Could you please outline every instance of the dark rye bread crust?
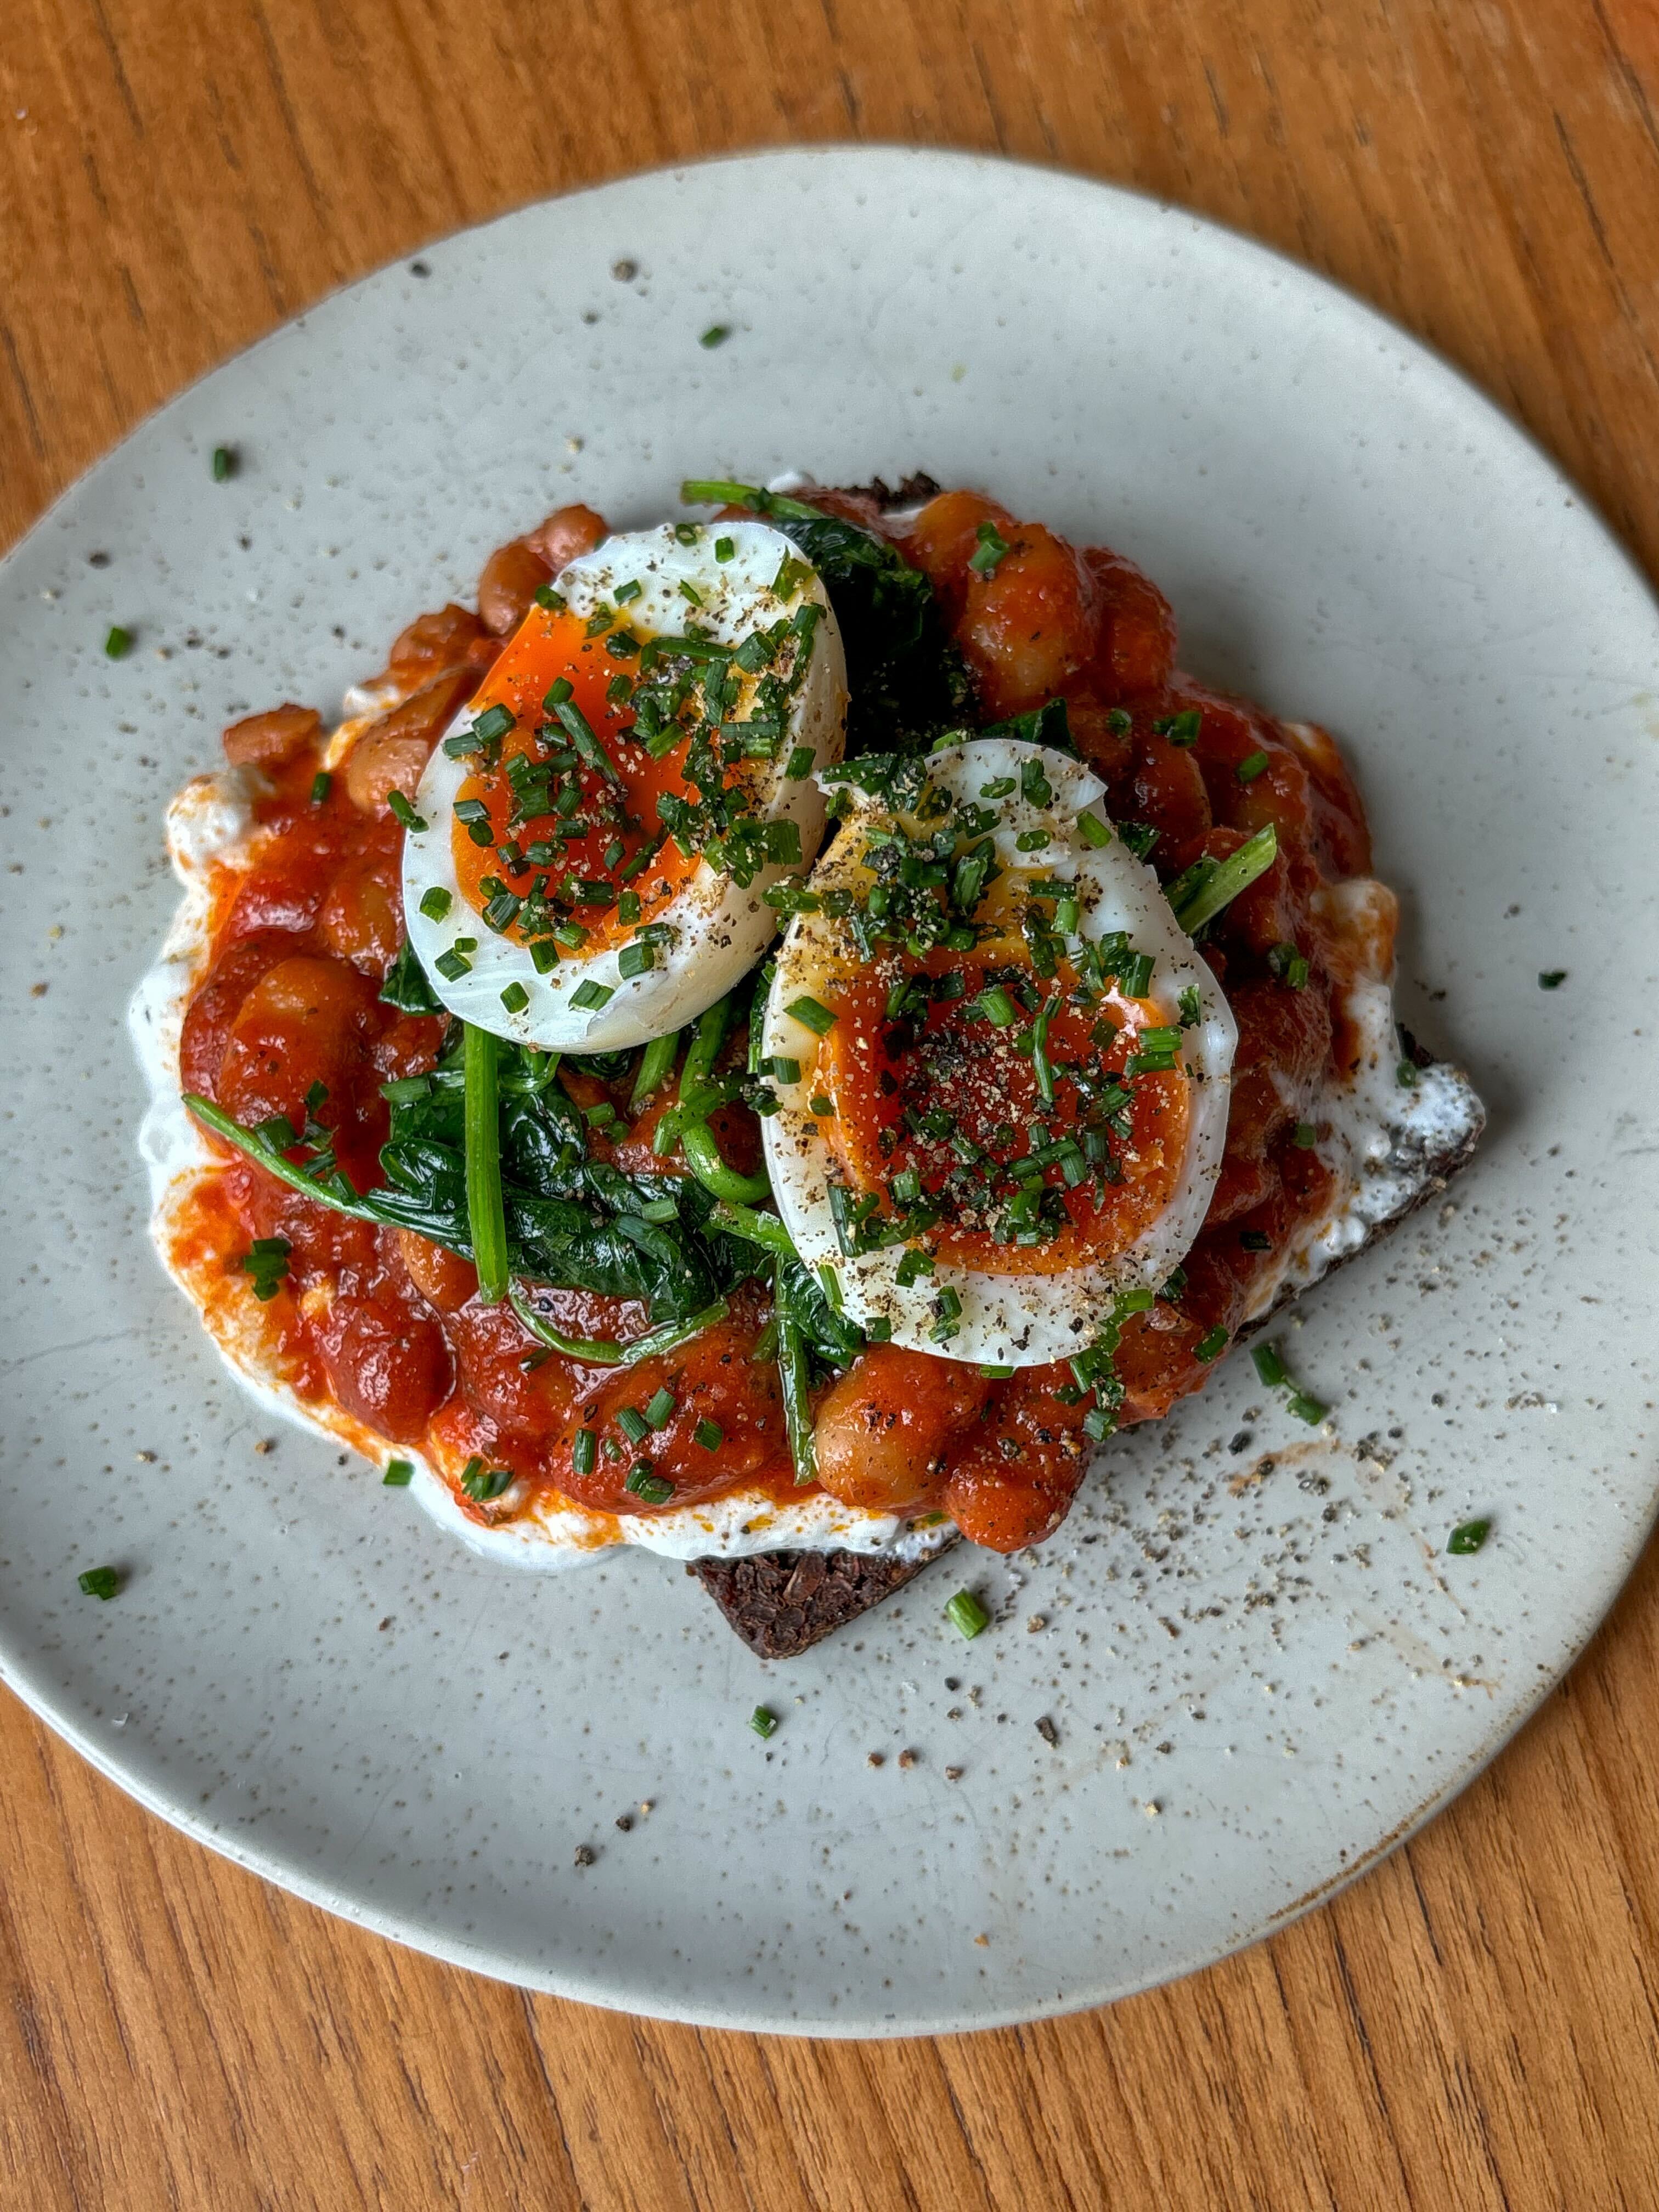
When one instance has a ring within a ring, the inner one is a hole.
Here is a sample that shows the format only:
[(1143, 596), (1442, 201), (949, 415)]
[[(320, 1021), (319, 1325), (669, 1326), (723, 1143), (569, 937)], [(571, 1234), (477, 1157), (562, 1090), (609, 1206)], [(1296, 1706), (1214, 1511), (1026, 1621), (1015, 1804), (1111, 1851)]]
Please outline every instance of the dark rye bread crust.
[[(793, 1659), (902, 1589), (959, 1540), (953, 1535), (949, 1543), (917, 1563), (842, 1550), (825, 1552), (778, 1551), (730, 1559), (709, 1558), (689, 1565), (742, 1642), (763, 1659)], [(1425, 1151), (1417, 1169), (1421, 1178), (1408, 1204), (1370, 1229), (1363, 1242), (1332, 1264), (1322, 1279), (1371, 1249), (1419, 1207), (1442, 1194), (1449, 1180), (1472, 1159), (1484, 1130), (1484, 1115), (1479, 1115), (1456, 1146), (1436, 1153)], [(1255, 1334), (1298, 1294), (1294, 1287), (1285, 1287), (1269, 1310), (1240, 1335)], [(1419, 1070), (1437, 1065), (1433, 1059), (1402, 1026), (1401, 1045)]]

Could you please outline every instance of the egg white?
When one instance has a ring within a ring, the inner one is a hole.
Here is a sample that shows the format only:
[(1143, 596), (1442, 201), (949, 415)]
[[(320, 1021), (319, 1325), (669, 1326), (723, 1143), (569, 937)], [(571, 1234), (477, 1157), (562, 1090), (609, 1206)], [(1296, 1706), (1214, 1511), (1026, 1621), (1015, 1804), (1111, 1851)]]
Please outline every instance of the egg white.
[[(1201, 1018), (1183, 1033), (1182, 1063), (1191, 1079), (1187, 1146), (1177, 1184), (1167, 1206), (1133, 1244), (1114, 1257), (1049, 1274), (994, 1273), (939, 1261), (935, 1273), (906, 1288), (897, 1280), (903, 1245), (850, 1257), (842, 1253), (829, 1199), (833, 1158), (822, 1121), (810, 1111), (820, 1038), (787, 1012), (803, 995), (830, 1002), (862, 963), (846, 923), (820, 911), (797, 915), (780, 947), (764, 1019), (764, 1054), (799, 1062), (800, 1080), (775, 1085), (781, 1109), (763, 1122), (766, 1156), (779, 1211), (808, 1266), (835, 1270), (848, 1312), (862, 1324), (888, 1322), (893, 1343), (939, 1356), (933, 1300), (949, 1285), (962, 1299), (959, 1332), (942, 1351), (954, 1359), (1017, 1367), (1058, 1360), (1088, 1345), (1121, 1291), (1162, 1285), (1195, 1240), (1211, 1200), (1224, 1146), (1237, 1025), (1212, 973), (1176, 921), (1154, 872), (1115, 837), (1103, 848), (1086, 845), (1075, 826), (1085, 809), (1105, 821), (1104, 786), (1075, 758), (1002, 737), (970, 740), (928, 757), (929, 779), (956, 802), (981, 804), (982, 787), (1000, 778), (1015, 778), (1015, 793), (1000, 802), (994, 838), (998, 865), (1006, 871), (1074, 881), (1083, 937), (1096, 940), (1121, 929), (1155, 962), (1147, 994), (1164, 1023), (1176, 1023), (1182, 991), (1197, 989)], [(855, 793), (855, 809), (811, 876), (812, 890), (855, 890), (870, 881), (860, 859), (869, 827), (894, 818), (883, 804)], [(1041, 808), (1018, 795), (1020, 769), (1037, 754), (1053, 794)], [(1019, 834), (1042, 830), (1049, 837), (1039, 857), (1017, 848)]]
[[(495, 934), (461, 895), (454, 868), (453, 806), (474, 764), (453, 756), (436, 745), (413, 803), (424, 828), (406, 832), (402, 873), (406, 923), (410, 943), (439, 999), (457, 1017), (511, 1041), (550, 1049), (591, 1052), (635, 1048), (689, 1023), (739, 982), (754, 965), (777, 927), (763, 893), (789, 870), (769, 866), (744, 889), (701, 860), (674, 898), (651, 917), (676, 932), (652, 970), (624, 979), (617, 966), (621, 944), (588, 954), (568, 953), (544, 976), (518, 939)], [(805, 746), (821, 767), (842, 757), (847, 699), (844, 649), (823, 582), (810, 567), (792, 593), (781, 597), (771, 588), (785, 560), (806, 567), (790, 539), (765, 524), (733, 521), (708, 526), (669, 526), (614, 536), (563, 570), (557, 589), (578, 617), (613, 604), (617, 586), (637, 581), (642, 590), (625, 608), (629, 625), (644, 635), (682, 634), (691, 609), (680, 587), (689, 584), (702, 601), (694, 618), (716, 641), (732, 647), (808, 602), (821, 608), (805, 679), (792, 702), (782, 740), (771, 762), (743, 763), (751, 812), (765, 821), (793, 820), (799, 830), (803, 863), (809, 865), (823, 841), (825, 801), (811, 772), (792, 780), (783, 772), (792, 750)], [(477, 939), (469, 972), (451, 980), (435, 964), (460, 937)], [(588, 980), (612, 994), (599, 1009), (574, 1006), (572, 994)], [(422, 912), (421, 899), (435, 887), (449, 893), (449, 911), (439, 921)], [(502, 1006), (501, 993), (517, 982), (529, 1001), (517, 1014)], [(733, 542), (731, 558), (717, 562), (714, 546), (722, 538)], [(456, 718), (451, 731), (467, 726), (475, 710), (469, 705)]]

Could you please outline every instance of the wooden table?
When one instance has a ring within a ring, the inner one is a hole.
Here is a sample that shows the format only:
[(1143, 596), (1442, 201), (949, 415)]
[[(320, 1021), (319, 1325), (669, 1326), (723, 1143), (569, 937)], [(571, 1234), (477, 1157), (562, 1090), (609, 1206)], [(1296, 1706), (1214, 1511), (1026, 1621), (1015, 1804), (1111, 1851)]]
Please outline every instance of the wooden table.
[[(1200, 2207), (1650, 2207), (1659, 2202), (1659, 1563), (1650, 1554), (1589, 1654), (1517, 1744), (1431, 1830), (1321, 1912), (1213, 1972), (1101, 2014), (968, 2039), (851, 2046), (693, 2033), (522, 1996), (392, 1948), (267, 1888), (142, 1814), (7, 1699), (0, 1699), (0, 2200), (20, 2208), (545, 2208)], [(990, 148), (1122, 179), (1243, 228), (1350, 285), (1438, 345), (1528, 423), (1659, 574), (1659, 13), (1650, 0), (7, 0), (0, 15), (0, 540), (21, 532), (59, 489), (177, 386), (344, 280), (514, 204), (647, 164), (784, 139), (915, 140)]]

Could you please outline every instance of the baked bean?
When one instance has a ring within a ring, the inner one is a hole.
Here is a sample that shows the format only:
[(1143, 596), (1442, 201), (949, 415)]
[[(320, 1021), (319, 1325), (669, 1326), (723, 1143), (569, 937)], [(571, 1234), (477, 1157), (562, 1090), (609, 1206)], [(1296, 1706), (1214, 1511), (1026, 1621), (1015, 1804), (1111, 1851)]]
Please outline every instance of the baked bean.
[(1161, 592), (1133, 563), (1109, 550), (1089, 548), (1083, 556), (1096, 587), (1099, 621), (1092, 669), (1103, 697), (1115, 702), (1156, 690), (1169, 683), (1176, 658), (1177, 635), (1173, 611)]
[(476, 1291), (477, 1279), (473, 1263), (411, 1231), (400, 1229), (397, 1233), (398, 1255), (407, 1274), (426, 1301), (441, 1312), (453, 1312), (465, 1305)]
[(292, 954), (295, 948), (291, 934), (269, 930), (234, 942), (222, 954), (191, 1000), (182, 1027), (179, 1057), (180, 1087), (186, 1092), (218, 1101), (217, 1083), (232, 1024), (248, 994), (263, 975)]
[(376, 986), (356, 969), (333, 957), (302, 954), (283, 960), (265, 971), (246, 993), (233, 1021), (217, 1077), (217, 1101), (237, 1120), (249, 1127), (281, 1114), (298, 1130), (306, 1123), (307, 1094), (320, 1083), (330, 1095), (317, 1119), (330, 1127), (348, 1113), (369, 1068), (366, 1041), (377, 1023)]
[(469, 648), (483, 635), (483, 627), (477, 616), (452, 602), (441, 609), (420, 616), (398, 635), (389, 653), (389, 672), (402, 684), (414, 684), (456, 666), (465, 660)]
[(819, 1481), (843, 1504), (883, 1511), (906, 1511), (928, 1502), (937, 1488), (950, 1442), (976, 1417), (989, 1395), (990, 1385), (973, 1367), (878, 1344), (869, 1348), (830, 1389), (816, 1411), (815, 1437)]
[(595, 549), (609, 533), (609, 526), (603, 517), (586, 505), (574, 503), (553, 512), (521, 541), (546, 563), (556, 578), (571, 561)]
[(969, 1540), (1004, 1554), (1043, 1540), (1064, 1519), (1085, 1468), (1080, 1407), (1066, 1407), (1054, 1395), (1055, 1388), (1070, 1381), (1069, 1371), (1062, 1365), (1026, 1370), (1006, 1384), (951, 1465), (939, 1501)]
[(383, 979), (399, 947), (403, 934), (397, 860), (394, 855), (369, 854), (346, 863), (336, 877), (319, 915), (319, 928), (328, 947), (379, 980)]
[(550, 582), (552, 572), (549, 563), (522, 538), (498, 548), (488, 559), (481, 574), (477, 591), (480, 617), (489, 632), (504, 639), (516, 630), (533, 602), (536, 592)]
[(449, 1351), (440, 1324), (390, 1297), (362, 1299), (337, 1295), (316, 1327), (316, 1339), (334, 1395), (344, 1409), (392, 1442), (419, 1443), (430, 1418), (449, 1392), (451, 1366)]
[(362, 732), (349, 756), (345, 770), (346, 790), (353, 804), (366, 813), (385, 811), (391, 792), (398, 789), (411, 800), (427, 762), (442, 731), (476, 684), (476, 677), (469, 669), (451, 670), (430, 681)]
[(222, 741), (228, 761), (233, 765), (273, 769), (289, 764), (315, 743), (321, 732), (321, 717), (314, 708), (289, 703), (242, 719), (224, 729)]

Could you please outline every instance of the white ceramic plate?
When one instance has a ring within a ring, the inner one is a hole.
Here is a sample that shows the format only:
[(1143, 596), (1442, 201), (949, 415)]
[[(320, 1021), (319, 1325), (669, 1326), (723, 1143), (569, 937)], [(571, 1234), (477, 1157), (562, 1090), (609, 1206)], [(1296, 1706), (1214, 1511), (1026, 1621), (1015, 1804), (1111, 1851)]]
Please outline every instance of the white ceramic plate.
[[(946, 155), (789, 152), (640, 179), (519, 213), (357, 285), (221, 369), (143, 427), (52, 510), (0, 570), (5, 738), (3, 1320), (0, 1657), (7, 1680), (108, 1775), (195, 1836), (335, 1911), (458, 1962), (593, 2002), (708, 2022), (859, 2034), (983, 2026), (1092, 2003), (1215, 1960), (1360, 1869), (1467, 1782), (1570, 1663), (1623, 1580), (1655, 1512), (1653, 1285), (1659, 1204), (1651, 1037), (1659, 789), (1659, 617), (1612, 538), (1546, 461), (1481, 397), (1374, 314), (1305, 273), (1189, 216), (1080, 180)], [(174, 903), (160, 851), (162, 805), (234, 713), (291, 696), (331, 708), (412, 612), (471, 588), (483, 553), (559, 501), (584, 496), (623, 526), (658, 519), (684, 471), (764, 477), (793, 464), (836, 483), (925, 467), (1140, 560), (1175, 601), (1188, 666), (1341, 733), (1370, 805), (1381, 872), (1403, 896), (1402, 1011), (1430, 1042), (1468, 1064), (1493, 1111), (1483, 1155), (1448, 1199), (1319, 1291), (1286, 1340), (1297, 1376), (1334, 1406), (1340, 1443), (1310, 1439), (1235, 1361), (1161, 1431), (1125, 1437), (1037, 1565), (961, 1553), (848, 1632), (777, 1670), (743, 1650), (693, 1582), (645, 1555), (544, 1579), (481, 1564), (361, 1467), (258, 1414), (230, 1382), (149, 1250), (124, 1007)], [(994, 1602), (996, 1626), (967, 1646), (941, 1613), (964, 1579)], [(1444, 1557), (1449, 1528), (1478, 1510), (1496, 1533), (1474, 1559)], [(130, 1577), (113, 1603), (79, 1595), (77, 1571), (112, 1559)], [(138, 639), (120, 664), (100, 652), (112, 620)], [(209, 478), (217, 442), (244, 457), (230, 483)], [(781, 1716), (769, 1743), (746, 1726), (757, 1699)]]

